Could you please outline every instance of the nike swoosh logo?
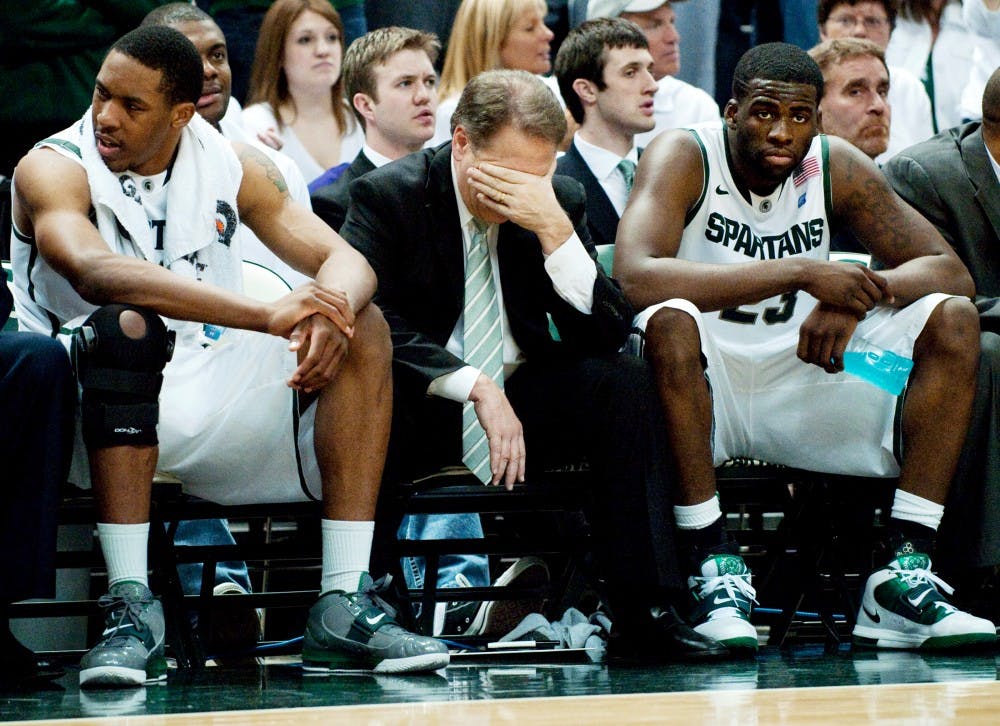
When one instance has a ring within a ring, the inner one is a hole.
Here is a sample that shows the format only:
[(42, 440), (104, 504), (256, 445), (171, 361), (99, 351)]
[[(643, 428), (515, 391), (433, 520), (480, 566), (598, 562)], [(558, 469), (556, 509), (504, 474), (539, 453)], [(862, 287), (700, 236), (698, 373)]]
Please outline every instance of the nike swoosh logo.
[(862, 607), (865, 613), (874, 623), (880, 623), (880, 617), (877, 612), (869, 611), (866, 607)]
[(732, 603), (734, 602), (733, 598), (716, 596), (714, 600), (713, 599), (713, 604), (716, 605), (728, 603)]
[(727, 190), (723, 189), (721, 185), (717, 185), (716, 189), (715, 190), (717, 194), (722, 195), (728, 195), (729, 193)]
[(384, 612), (374, 618), (370, 618), (367, 616), (364, 617), (369, 626), (375, 626), (384, 619), (386, 615)]

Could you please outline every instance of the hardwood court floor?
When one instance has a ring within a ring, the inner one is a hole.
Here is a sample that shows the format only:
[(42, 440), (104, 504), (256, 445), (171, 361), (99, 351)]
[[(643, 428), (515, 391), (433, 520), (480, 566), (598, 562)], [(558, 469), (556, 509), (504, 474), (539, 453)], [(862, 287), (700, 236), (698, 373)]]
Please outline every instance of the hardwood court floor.
[(74, 668), (50, 690), (0, 695), (0, 719), (84, 725), (89, 724), (273, 724), (366, 723), (389, 724), (558, 724), (677, 723), (690, 724), (937, 723), (1000, 723), (1000, 693), (996, 654), (929, 655), (840, 651), (827, 655), (819, 646), (800, 646), (785, 652), (765, 647), (756, 659), (713, 665), (677, 665), (654, 667), (595, 664), (549, 665), (540, 664), (462, 665), (429, 676), (382, 676), (367, 674), (304, 676), (294, 661), (258, 667), (207, 668), (200, 671), (171, 671), (167, 684), (126, 691), (79, 692)]

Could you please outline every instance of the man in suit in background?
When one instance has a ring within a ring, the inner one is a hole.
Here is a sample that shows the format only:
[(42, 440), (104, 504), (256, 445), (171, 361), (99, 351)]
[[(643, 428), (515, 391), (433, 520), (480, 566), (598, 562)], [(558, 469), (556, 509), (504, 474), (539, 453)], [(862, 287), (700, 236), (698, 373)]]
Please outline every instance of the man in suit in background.
[(314, 212), (336, 231), (342, 226), (350, 202), (349, 185), (355, 178), (419, 149), (433, 136), (435, 116), (438, 101), (436, 76), (434, 66), (440, 47), (435, 35), (413, 29), (392, 26), (371, 31), (352, 44), (345, 54), (343, 68), (346, 94), (365, 133), (365, 144), (352, 163), (336, 181), (315, 191), (312, 198)]
[[(952, 489), (949, 511), (961, 512), (961, 520), (950, 523), (946, 517), (942, 527), (956, 536), (940, 543), (949, 547), (948, 557), (992, 572), (1000, 562), (1000, 507), (996, 503), (996, 491), (1000, 484), (1000, 318), (1000, 120), (1000, 70), (989, 78), (982, 99), (983, 120), (949, 129), (900, 153), (886, 164), (883, 170), (897, 193), (934, 225), (969, 269), (975, 284), (981, 331), (981, 355), (971, 423)], [(980, 578), (973, 572), (964, 593), (960, 578), (958, 592), (967, 606), (994, 617), (998, 612), (995, 596), (978, 603)]]
[(588, 227), (594, 244), (614, 244), (619, 219), (625, 207), (634, 179), (639, 154), (634, 142), (635, 134), (652, 129), (655, 124), (653, 116), (653, 98), (658, 86), (652, 75), (653, 62), (646, 37), (636, 25), (620, 18), (598, 18), (584, 23), (570, 32), (556, 56), (555, 71), (562, 95), (574, 119), (580, 126), (568, 151), (558, 161), (557, 172), (574, 178), (584, 185)]
[[(727, 650), (690, 630), (670, 604), (682, 588), (673, 551), (664, 430), (646, 362), (618, 353), (628, 331), (631, 311), (619, 287), (600, 269), (585, 225), (583, 193), (577, 182), (553, 175), (556, 149), (565, 132), (566, 120), (552, 92), (537, 78), (523, 71), (500, 70), (483, 73), (466, 86), (452, 119), (453, 142), (411, 156), (361, 177), (352, 185), (352, 204), (341, 233), (371, 262), (379, 280), (378, 297), (390, 325), (394, 349), (395, 413), (390, 466), (417, 474), (461, 462), (485, 484), (512, 486), (549, 464), (587, 457), (595, 476), (594, 505), (587, 514), (602, 544), (594, 550), (601, 556), (620, 652), (657, 659), (721, 657)], [(558, 343), (549, 332), (549, 315), (558, 329)]]

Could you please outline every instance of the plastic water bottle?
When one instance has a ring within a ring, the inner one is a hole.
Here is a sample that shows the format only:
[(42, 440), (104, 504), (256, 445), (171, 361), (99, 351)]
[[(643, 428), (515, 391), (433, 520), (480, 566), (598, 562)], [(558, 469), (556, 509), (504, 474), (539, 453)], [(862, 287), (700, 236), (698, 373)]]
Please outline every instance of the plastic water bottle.
[(902, 392), (913, 366), (913, 360), (862, 341), (852, 341), (850, 349), (844, 353), (844, 367), (845, 371), (887, 391), (895, 396)]

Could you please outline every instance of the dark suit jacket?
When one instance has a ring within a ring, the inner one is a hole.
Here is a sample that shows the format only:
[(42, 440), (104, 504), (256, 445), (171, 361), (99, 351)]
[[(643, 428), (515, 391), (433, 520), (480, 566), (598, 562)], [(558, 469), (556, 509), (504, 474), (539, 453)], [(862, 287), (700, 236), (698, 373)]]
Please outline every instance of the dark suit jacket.
[(587, 225), (595, 245), (614, 244), (619, 220), (619, 216), (604, 190), (573, 142), (569, 150), (557, 161), (557, 173), (574, 178), (583, 185), (586, 196)]
[(935, 225), (970, 270), (977, 289), (977, 301), (983, 329), (1000, 332), (1000, 187), (993, 170), (985, 147), (979, 121), (944, 131), (926, 141), (909, 148), (892, 159), (885, 165), (884, 170), (892, 185), (903, 198)]
[(355, 179), (375, 169), (374, 165), (362, 151), (355, 158), (349, 167), (332, 183), (316, 190), (311, 196), (313, 211), (333, 229), (339, 232), (346, 217), (350, 202), (349, 184)]
[[(451, 172), (451, 142), (434, 149), (426, 149), (358, 178), (350, 187), (352, 204), (340, 234), (365, 255), (378, 277), (377, 301), (391, 328), (397, 394), (423, 398), (431, 381), (466, 365), (444, 348), (464, 308), (464, 248)], [(581, 314), (558, 296), (545, 269), (541, 247), (534, 234), (508, 221), (499, 228), (497, 250), (504, 304), (513, 335), (528, 361), (561, 356), (605, 355), (616, 352), (625, 341), (633, 313), (618, 285), (598, 267), (591, 315)], [(596, 265), (596, 253), (586, 228), (582, 188), (573, 180), (557, 176), (552, 179), (555, 192)], [(550, 313), (560, 333), (560, 343), (551, 339), (546, 314)]]

